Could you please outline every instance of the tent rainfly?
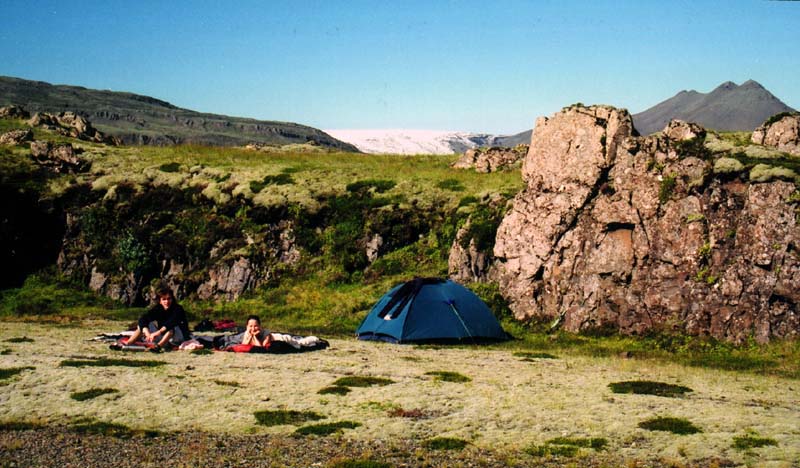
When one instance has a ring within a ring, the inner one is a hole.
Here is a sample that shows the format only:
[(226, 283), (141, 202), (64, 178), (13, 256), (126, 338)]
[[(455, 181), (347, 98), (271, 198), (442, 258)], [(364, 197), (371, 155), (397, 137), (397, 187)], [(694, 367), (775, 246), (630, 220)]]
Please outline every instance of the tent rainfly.
[(417, 278), (392, 288), (379, 300), (361, 324), (357, 331), (358, 338), (362, 340), (375, 340), (396, 343), (427, 342), (463, 342), (468, 343), (505, 340), (510, 337), (502, 328), (486, 304), (469, 289), (453, 281), (436, 278)]

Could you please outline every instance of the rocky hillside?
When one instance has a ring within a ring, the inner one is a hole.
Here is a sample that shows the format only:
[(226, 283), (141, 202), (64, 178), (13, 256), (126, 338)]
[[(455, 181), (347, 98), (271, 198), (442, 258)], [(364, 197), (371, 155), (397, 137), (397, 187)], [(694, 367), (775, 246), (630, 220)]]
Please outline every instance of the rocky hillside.
[(794, 111), (756, 81), (749, 80), (740, 85), (727, 81), (709, 93), (700, 93), (696, 91), (682, 91), (670, 98), (642, 112), (633, 115), (634, 125), (640, 134), (647, 135), (662, 130), (672, 118), (700, 124), (706, 128), (721, 131), (752, 131), (770, 117), (777, 114)]
[(75, 86), (55, 85), (43, 82), (0, 76), (0, 106), (19, 105), (32, 113), (45, 112), (55, 114), (67, 111), (75, 113), (91, 121), (97, 129), (117, 139), (124, 144), (170, 145), (179, 144), (198, 144), (216, 146), (242, 146), (253, 143), (281, 146), (291, 144), (312, 143), (324, 147), (347, 151), (358, 151), (354, 146), (336, 139), (318, 129), (294, 123), (259, 120), (196, 112), (191, 110), (179, 108), (167, 102), (150, 97), (128, 93), (89, 89)]
[[(517, 317), (552, 320), (571, 331), (617, 331), (636, 334), (674, 330), (741, 342), (753, 336), (761, 343), (772, 338), (797, 336), (800, 331), (800, 231), (796, 222), (800, 193), (796, 188), (799, 160), (790, 154), (755, 146), (741, 146), (725, 141), (695, 125), (673, 120), (660, 136), (634, 137), (632, 117), (625, 110), (597, 107), (569, 107), (551, 117), (538, 119), (522, 170), (526, 188), (518, 194), (499, 227), (491, 249), (482, 251), (460, 232), (461, 243), (451, 253), (451, 272), (471, 279), (495, 278)], [(789, 116), (765, 128), (769, 142), (786, 127), (797, 128), (796, 117)]]

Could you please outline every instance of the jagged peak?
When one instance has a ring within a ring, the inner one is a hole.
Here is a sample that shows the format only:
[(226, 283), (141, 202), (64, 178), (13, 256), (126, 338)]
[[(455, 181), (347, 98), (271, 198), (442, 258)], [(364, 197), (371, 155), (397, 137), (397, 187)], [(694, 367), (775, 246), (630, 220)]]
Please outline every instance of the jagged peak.
[(765, 89), (761, 84), (754, 80), (750, 79), (746, 81), (741, 85), (740, 84), (740, 88), (751, 89)]
[(727, 81), (721, 84), (711, 92), (718, 91), (727, 91), (732, 90), (738, 88), (737, 84), (731, 81)]

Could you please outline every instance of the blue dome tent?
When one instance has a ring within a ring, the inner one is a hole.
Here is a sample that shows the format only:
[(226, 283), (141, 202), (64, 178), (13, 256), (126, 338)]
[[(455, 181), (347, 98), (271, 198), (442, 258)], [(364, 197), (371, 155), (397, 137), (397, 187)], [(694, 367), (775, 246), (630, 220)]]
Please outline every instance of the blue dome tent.
[(510, 337), (502, 328), (486, 304), (470, 290), (455, 282), (436, 278), (417, 278), (392, 288), (379, 300), (361, 324), (357, 331), (358, 338), (364, 340), (376, 340), (397, 343), (420, 342), (463, 342), (468, 343), (505, 340)]

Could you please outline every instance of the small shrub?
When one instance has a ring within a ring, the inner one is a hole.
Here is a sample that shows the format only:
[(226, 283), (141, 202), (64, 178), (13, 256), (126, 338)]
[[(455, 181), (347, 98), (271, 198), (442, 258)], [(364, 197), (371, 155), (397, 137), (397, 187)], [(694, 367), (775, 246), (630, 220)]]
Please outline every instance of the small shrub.
[(323, 395), (321, 394), (326, 394), (345, 395), (351, 391), (350, 388), (344, 386), (340, 386), (331, 386), (320, 389), (317, 393)]
[(334, 386), (347, 387), (360, 387), (383, 386), (396, 383), (390, 379), (378, 377), (360, 376), (349, 376), (337, 379), (333, 384)]
[(524, 361), (533, 361), (537, 359), (558, 359), (558, 356), (549, 353), (543, 352), (515, 352), (512, 356), (523, 358)]
[(43, 427), (40, 423), (36, 423), (21, 421), (9, 421), (7, 422), (0, 422), (0, 431), (15, 431), (34, 430), (39, 429)]
[(700, 213), (692, 213), (687, 216), (687, 223), (690, 223), (698, 221), (703, 221), (706, 219), (704, 215)]
[(658, 417), (639, 422), (638, 427), (653, 431), (664, 431), (676, 434), (683, 435), (698, 433), (703, 431), (686, 419), (682, 418), (664, 417)]
[(314, 435), (325, 436), (340, 432), (344, 429), (353, 429), (362, 425), (358, 422), (346, 421), (342, 421), (340, 422), (328, 423), (305, 426), (296, 429), (295, 433), (299, 435)]
[(389, 417), (399, 417), (411, 419), (425, 419), (431, 417), (431, 413), (425, 411), (421, 409), (415, 409), (407, 410), (397, 407), (399, 408), (393, 408), (386, 412)]
[(708, 259), (710, 256), (712, 249), (712, 248), (709, 242), (705, 242), (698, 250), (697, 254), (699, 259)]
[(21, 337), (18, 337), (7, 339), (6, 342), (13, 343), (30, 343), (34, 342), (34, 340), (25, 336)]
[(178, 172), (180, 169), (180, 163), (176, 162), (169, 162), (171, 163), (166, 163), (159, 166), (159, 170), (163, 172), (172, 173)]
[(469, 443), (463, 439), (448, 437), (439, 437), (425, 440), (422, 445), (431, 450), (463, 450)]
[(434, 380), (448, 382), (455, 382), (459, 383), (468, 382), (472, 380), (468, 377), (456, 372), (446, 371), (431, 371), (424, 374), (434, 376)]
[(110, 358), (102, 358), (98, 359), (70, 359), (62, 361), (59, 365), (61, 367), (107, 367), (114, 366), (137, 367), (157, 367), (167, 364), (163, 361), (140, 360), (114, 359)]
[(312, 411), (278, 410), (266, 410), (253, 413), (258, 424), (267, 426), (288, 425), (294, 425), (301, 424), (307, 421), (316, 421), (326, 418), (324, 416)]
[(659, 202), (662, 204), (666, 203), (671, 197), (675, 188), (677, 183), (675, 175), (668, 175), (663, 177), (660, 183), (659, 192)]
[(338, 461), (329, 466), (331, 468), (391, 468), (392, 465), (388, 463), (365, 459), (361, 460), (347, 459), (349, 460), (344, 460)]
[(613, 393), (636, 394), (640, 394), (653, 395), (667, 397), (675, 397), (694, 390), (684, 386), (674, 385), (660, 382), (650, 381), (624, 381), (609, 384), (609, 387)]
[(768, 126), (781, 120), (785, 117), (797, 115), (800, 115), (796, 112), (782, 112), (772, 116), (762, 125), (767, 126)]
[(436, 183), (436, 187), (445, 190), (456, 192), (460, 192), (465, 190), (465, 188), (461, 182), (456, 179), (445, 179)]
[(0, 368), (0, 380), (5, 380), (26, 370), (33, 370), (36, 368), (28, 366), (23, 367), (7, 368)]
[(684, 158), (689, 157), (695, 157), (706, 160), (711, 157), (711, 151), (704, 146), (705, 138), (704, 136), (702, 137), (696, 137), (691, 139), (679, 141), (675, 143), (676, 150), (677, 154)]
[(221, 386), (227, 386), (232, 387), (241, 388), (241, 384), (237, 382), (227, 381), (217, 380), (213, 380), (214, 383)]
[(744, 436), (738, 436), (734, 437), (732, 447), (737, 450), (745, 450), (767, 446), (778, 446), (776, 439), (759, 437), (752, 435), (746, 435)]
[(80, 401), (84, 401), (92, 399), (105, 394), (117, 393), (119, 391), (117, 389), (109, 388), (96, 388), (81, 392), (73, 392), (70, 396), (73, 400)]

